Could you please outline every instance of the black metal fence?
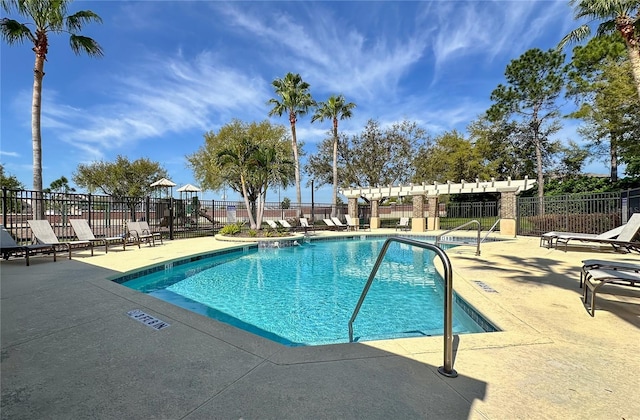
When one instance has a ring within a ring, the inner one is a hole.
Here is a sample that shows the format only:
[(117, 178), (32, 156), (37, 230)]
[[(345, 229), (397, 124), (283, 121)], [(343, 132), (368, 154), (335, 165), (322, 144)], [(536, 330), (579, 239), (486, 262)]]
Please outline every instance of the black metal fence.
[(558, 196), (545, 196), (542, 201), (537, 197), (524, 197), (518, 198), (517, 210), (518, 234), (538, 236), (546, 232), (555, 231), (598, 234), (625, 223), (630, 214), (640, 211), (640, 189), (621, 192), (593, 193), (562, 195)]
[[(75, 236), (68, 219), (76, 218), (88, 220), (96, 236), (114, 236), (126, 234), (126, 221), (146, 220), (152, 228), (171, 239), (213, 235), (224, 225), (234, 222), (245, 223), (245, 229), (249, 229), (247, 209), (243, 201), (224, 201), (204, 200), (194, 197), (185, 199), (165, 198), (116, 198), (104, 195), (60, 193), (46, 193), (24, 190), (11, 190), (2, 188), (2, 224), (11, 231), (15, 238), (24, 243), (32, 242), (32, 235), (26, 220), (45, 218), (49, 221), (60, 239), (71, 239)], [(537, 197), (517, 198), (518, 235), (537, 235), (550, 231), (564, 231), (586, 233), (599, 233), (624, 223), (632, 213), (640, 212), (640, 188), (613, 193), (594, 193), (544, 197), (542, 203)], [(452, 229), (472, 219), (480, 220), (483, 230), (488, 230), (500, 217), (500, 202), (484, 202), (462, 203), (440, 203), (439, 212), (441, 229)], [(293, 204), (285, 208), (279, 203), (265, 203), (264, 220), (280, 220), (285, 219), (295, 226), (299, 224), (299, 217), (305, 217), (319, 228), (326, 227), (322, 220), (331, 217), (332, 204), (320, 203), (304, 203), (300, 206)], [(412, 217), (414, 207), (410, 204), (380, 205), (379, 212), (381, 227), (394, 227), (401, 217)], [(360, 223), (368, 223), (371, 216), (371, 206), (361, 204), (358, 208)], [(343, 220), (348, 211), (347, 204), (338, 204), (336, 213)]]
[[(500, 202), (449, 202), (439, 211), (441, 229), (452, 229), (472, 220), (479, 220), (482, 230), (489, 230), (500, 218)], [(476, 229), (476, 226), (471, 225), (468, 229)]]
[[(11, 190), (2, 188), (2, 223), (16, 239), (23, 243), (32, 242), (32, 234), (27, 222), (30, 219), (45, 219), (49, 221), (59, 239), (73, 239), (75, 235), (68, 220), (75, 218), (88, 220), (93, 232), (97, 236), (118, 236), (126, 233), (126, 221), (146, 220), (154, 231), (163, 233), (165, 237), (172, 239), (214, 235), (225, 224), (236, 222), (243, 224), (245, 229), (250, 229), (247, 207), (243, 201), (224, 201), (204, 200), (194, 197), (184, 199), (147, 197), (141, 198), (117, 198), (105, 195), (62, 193), (48, 193), (24, 190)], [(266, 203), (263, 216), (263, 220), (287, 220), (293, 225), (299, 225), (299, 218), (304, 217), (321, 227), (326, 226), (321, 220), (331, 216), (332, 204), (316, 203), (303, 204), (299, 206), (293, 204), (284, 209), (280, 203)], [(336, 210), (340, 217), (347, 213), (347, 205), (339, 205)]]

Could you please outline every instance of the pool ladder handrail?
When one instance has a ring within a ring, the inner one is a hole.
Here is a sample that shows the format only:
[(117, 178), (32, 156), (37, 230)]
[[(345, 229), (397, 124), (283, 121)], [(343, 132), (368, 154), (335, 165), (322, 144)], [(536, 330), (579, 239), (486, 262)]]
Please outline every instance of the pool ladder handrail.
[(436, 245), (429, 243), (401, 237), (390, 237), (385, 241), (377, 259), (367, 281), (349, 322), (349, 341), (353, 343), (353, 324), (358, 314), (360, 309), (391, 242), (397, 242), (433, 251), (439, 256), (442, 261), (444, 269), (444, 364), (438, 368), (438, 372), (443, 375), (449, 377), (457, 377), (458, 375), (453, 366), (453, 349), (452, 316), (453, 274), (450, 261), (446, 253)]
[(500, 222), (500, 219), (498, 218), (480, 242), (483, 243), (488, 237), (495, 229)]
[[(445, 235), (453, 232), (463, 228), (471, 224), (477, 224), (477, 231), (476, 252), (476, 256), (480, 256), (480, 250), (481, 238), (480, 240), (481, 232), (481, 223), (477, 220), (474, 219), (452, 229), (446, 231), (436, 236), (435, 244), (438, 245), (442, 243), (441, 238)], [(466, 245), (465, 243), (460, 245)], [(453, 241), (449, 243), (454, 243)]]

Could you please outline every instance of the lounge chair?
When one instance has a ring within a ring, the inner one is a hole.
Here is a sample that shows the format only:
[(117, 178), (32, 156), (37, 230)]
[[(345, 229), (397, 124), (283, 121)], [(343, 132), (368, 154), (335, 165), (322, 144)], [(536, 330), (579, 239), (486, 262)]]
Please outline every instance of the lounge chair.
[(162, 232), (157, 232), (151, 231), (151, 230), (147, 222), (148, 221), (140, 221), (136, 223), (138, 223), (141, 229), (143, 234), (147, 235), (148, 234), (152, 235), (154, 239), (154, 245), (156, 239), (160, 239), (161, 244), (163, 244)]
[(57, 250), (61, 248), (68, 251), (68, 258), (72, 259), (72, 249), (79, 249), (90, 248), (92, 257), (94, 254), (93, 245), (91, 241), (80, 240), (76, 241), (59, 241), (51, 225), (48, 220), (28, 220), (28, 223), (38, 243), (55, 246)]
[(279, 228), (278, 224), (275, 221), (271, 220), (265, 220), (265, 221), (269, 226), (271, 228), (275, 230), (278, 230)]
[(370, 225), (366, 224), (356, 224), (356, 222), (352, 219), (350, 215), (346, 214), (345, 219), (347, 223), (348, 228), (351, 230), (370, 230)]
[[(86, 219), (71, 219), (70, 222), (75, 233), (79, 240), (89, 241), (96, 245), (105, 245), (105, 253), (108, 253), (108, 249), (109, 245), (122, 245), (124, 251), (126, 248), (127, 238), (123, 236), (108, 237), (96, 238)], [(138, 245), (140, 247), (139, 242)]]
[(329, 228), (329, 230), (336, 230), (338, 229), (334, 222), (330, 219), (326, 219), (326, 217), (323, 221)]
[(151, 246), (155, 246), (155, 239), (153, 234), (147, 233), (143, 233), (143, 230), (139, 223), (140, 222), (127, 222), (128, 241), (130, 240), (137, 244), (140, 248), (140, 242), (146, 242)]
[(56, 255), (56, 245), (50, 244), (18, 245), (9, 232), (5, 229), (4, 225), (0, 225), (0, 252), (5, 260), (8, 260), (11, 255), (24, 255), (26, 262), (26, 266), (30, 266), (30, 255), (39, 253), (44, 254), (53, 253), (53, 258), (54, 262), (57, 260)]
[(288, 222), (289, 221), (282, 219), (284, 220), (280, 220), (277, 222), (281, 224), (280, 225), (288, 231), (289, 231), (295, 228)]
[(594, 259), (588, 259), (582, 261), (583, 265), (581, 269), (580, 282), (579, 286), (582, 288), (584, 281), (586, 275), (588, 270), (597, 269), (617, 270), (624, 271), (640, 272), (640, 264), (623, 262)]
[(640, 242), (634, 240), (640, 231), (640, 213), (634, 213), (629, 219), (625, 225), (621, 226), (621, 229), (619, 233), (615, 238), (587, 237), (583, 235), (574, 235), (558, 236), (556, 240), (556, 249), (559, 243), (564, 244), (564, 250), (567, 251), (568, 244), (570, 240), (577, 240), (582, 242), (611, 245), (616, 251), (621, 250), (625, 250), (629, 252), (633, 250), (640, 252)]
[(300, 218), (300, 226), (304, 229), (304, 233), (307, 234), (309, 229), (314, 230), (315, 228), (313, 225), (309, 224), (308, 220), (305, 218)]
[[(595, 312), (596, 294), (600, 287), (606, 284), (620, 284), (623, 282), (627, 285), (635, 286), (638, 283), (640, 283), (640, 273), (636, 271), (628, 271), (609, 269), (591, 269), (586, 271), (584, 282), (583, 302), (587, 305), (588, 292), (591, 291), (591, 297), (590, 310), (587, 308), (591, 316), (595, 316)], [(640, 271), (640, 265), (636, 268)]]
[(348, 228), (348, 226), (342, 223), (338, 217), (331, 217), (331, 219), (335, 226), (340, 230), (347, 230)]
[(401, 217), (399, 222), (396, 225), (396, 231), (399, 229), (406, 231), (409, 230), (410, 226), (409, 225), (409, 218), (407, 217)]
[[(540, 244), (541, 248), (543, 245), (547, 248), (557, 247), (557, 242), (559, 238), (561, 243), (565, 243), (565, 249), (566, 247), (566, 242), (572, 239), (574, 240), (587, 239), (612, 239), (617, 237), (622, 231), (625, 225), (622, 225), (615, 228), (599, 234), (578, 233), (568, 232), (561, 232), (553, 231), (545, 233), (540, 237)], [(555, 240), (556, 244), (554, 245)]]

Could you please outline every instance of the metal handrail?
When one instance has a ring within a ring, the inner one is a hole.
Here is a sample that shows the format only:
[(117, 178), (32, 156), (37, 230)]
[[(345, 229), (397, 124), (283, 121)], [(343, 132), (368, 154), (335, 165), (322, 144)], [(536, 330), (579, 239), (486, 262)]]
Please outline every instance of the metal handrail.
[(477, 235), (476, 256), (480, 256), (480, 246), (481, 242), (480, 238), (481, 234), (481, 225), (479, 221), (474, 219), (463, 224), (455, 228), (449, 230), (437, 236), (435, 243), (437, 246), (440, 242), (441, 237), (447, 234), (458, 230), (471, 224), (476, 223), (477, 225)]
[(492, 226), (484, 237), (480, 242), (482, 243), (486, 240), (490, 233), (492, 233), (500, 221), (500, 219), (497, 219), (495, 223)]
[(444, 294), (444, 365), (438, 368), (438, 372), (443, 375), (449, 377), (455, 377), (458, 375), (453, 366), (453, 345), (452, 322), (452, 314), (453, 274), (450, 260), (444, 251), (436, 245), (406, 238), (396, 237), (390, 237), (385, 241), (367, 281), (349, 322), (349, 341), (353, 343), (353, 323), (357, 316), (365, 298), (391, 242), (397, 242), (430, 250), (435, 252), (441, 258), (444, 268), (444, 277), (445, 281)]

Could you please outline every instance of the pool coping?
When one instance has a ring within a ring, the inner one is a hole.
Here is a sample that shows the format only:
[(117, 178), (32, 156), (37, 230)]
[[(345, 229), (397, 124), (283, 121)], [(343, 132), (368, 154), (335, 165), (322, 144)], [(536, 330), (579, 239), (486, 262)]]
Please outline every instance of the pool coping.
[[(131, 270), (124, 273), (108, 277), (107, 279), (120, 285), (131, 280), (162, 271), (166, 271), (178, 266), (223, 255), (246, 252), (251, 249), (260, 249), (259, 244), (250, 243), (204, 253), (199, 253), (189, 256), (173, 259), (149, 266), (142, 267), (136, 270)], [(482, 313), (453, 290), (453, 300), (477, 326), (484, 330), (479, 332), (463, 334), (476, 334), (501, 332), (501, 330)], [(374, 238), (379, 239), (384, 238), (388, 239), (390, 235), (360, 235), (356, 236), (348, 236), (324, 238), (309, 238), (304, 242), (348, 241), (364, 240)], [(321, 344), (301, 344), (295, 343), (287, 344), (280, 341), (274, 342), (289, 347), (297, 347), (318, 346)], [(263, 338), (269, 339), (267, 336), (247, 330), (237, 325), (229, 324), (235, 327)], [(419, 237), (425, 240), (435, 240), (435, 237), (428, 237), (416, 235), (401, 235), (405, 237)], [(363, 343), (374, 341), (395, 340), (401, 337), (384, 339), (361, 341), (356, 342)], [(203, 315), (213, 320), (224, 323), (224, 321)], [(435, 338), (444, 336), (444, 332), (439, 335), (431, 335)], [(442, 280), (444, 276), (439, 270), (438, 274)], [(325, 345), (344, 344), (349, 343), (330, 343)], [(241, 319), (237, 319), (241, 323), (246, 323)], [(285, 337), (280, 338), (284, 341), (288, 341)], [(165, 301), (157, 296), (156, 299)], [(138, 290), (132, 289), (141, 293), (145, 293)], [(450, 245), (448, 249), (455, 247)]]
[[(390, 340), (381, 340), (358, 342), (363, 346), (353, 346), (354, 343), (343, 343), (312, 346), (302, 346), (290, 347), (233, 326), (193, 312), (156, 298), (128, 288), (110, 280), (112, 284), (131, 293), (125, 293), (130, 300), (140, 302), (161, 314), (168, 313), (179, 322), (197, 322), (199, 328), (212, 334), (224, 341), (280, 365), (334, 361), (338, 358), (353, 359), (375, 357), (379, 354), (376, 350), (393, 353), (408, 357), (420, 357), (420, 355), (443, 352), (444, 336), (398, 338)], [(476, 333), (464, 334), (464, 340), (460, 340), (454, 351), (466, 349), (477, 349), (497, 347), (542, 344), (552, 341), (490, 300), (486, 293), (480, 293), (483, 289), (465, 279), (460, 281), (454, 265), (454, 291), (473, 308), (480, 306), (484, 308), (481, 314), (500, 331), (485, 333)], [(461, 255), (478, 257), (472, 247), (461, 246), (448, 250), (449, 255), (453, 249)], [(409, 233), (401, 235), (380, 233), (366, 236), (389, 237), (394, 236), (413, 237), (417, 236), (430, 238), (434, 236)], [(318, 238), (313, 240), (334, 240), (349, 239), (349, 233), (343, 231), (341, 235), (334, 235)], [(246, 247), (257, 247), (257, 243), (245, 244), (228, 247), (229, 252)], [(159, 266), (189, 257), (184, 256), (163, 261), (152, 266)], [(193, 254), (192, 258), (211, 254), (218, 250)], [(443, 275), (441, 264), (436, 260), (436, 269)], [(506, 241), (514, 238), (503, 238), (491, 242)], [(123, 274), (139, 271), (134, 269)], [(109, 278), (119, 277), (120, 273)]]

